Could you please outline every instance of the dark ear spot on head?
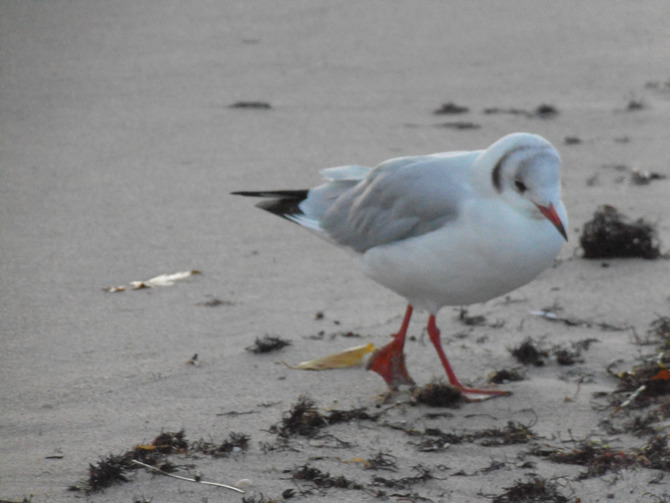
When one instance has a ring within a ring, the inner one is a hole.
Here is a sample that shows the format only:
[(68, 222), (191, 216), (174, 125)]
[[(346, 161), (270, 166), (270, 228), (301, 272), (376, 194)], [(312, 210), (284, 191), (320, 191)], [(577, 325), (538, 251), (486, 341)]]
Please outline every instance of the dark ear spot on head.
[(501, 192), (502, 188), (501, 171), (502, 165), (506, 157), (507, 156), (503, 156), (495, 165), (492, 171), (492, 183), (497, 192)]

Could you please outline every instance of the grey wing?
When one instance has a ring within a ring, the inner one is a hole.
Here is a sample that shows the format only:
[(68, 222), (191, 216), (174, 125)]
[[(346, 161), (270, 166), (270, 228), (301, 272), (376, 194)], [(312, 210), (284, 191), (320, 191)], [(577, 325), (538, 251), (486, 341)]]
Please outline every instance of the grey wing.
[(421, 235), (438, 229), (457, 217), (461, 203), (470, 193), (466, 167), (471, 163), (470, 156), (443, 156), (437, 155), (399, 159), (385, 162), (372, 171), (370, 175), (338, 197), (321, 219), (321, 227), (334, 242), (361, 252), (373, 247)]

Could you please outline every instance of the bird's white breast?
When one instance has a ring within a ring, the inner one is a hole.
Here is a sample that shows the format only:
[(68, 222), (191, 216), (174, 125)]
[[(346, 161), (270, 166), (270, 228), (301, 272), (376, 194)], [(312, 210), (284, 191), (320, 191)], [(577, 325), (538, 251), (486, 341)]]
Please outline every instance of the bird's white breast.
[(526, 284), (551, 265), (565, 242), (553, 225), (545, 218), (530, 218), (495, 199), (479, 201), (474, 205), (468, 205), (455, 221), (433, 232), (370, 249), (359, 257), (364, 273), (372, 279), (400, 294), (415, 306), (435, 313), (444, 305), (464, 305), (487, 301)]

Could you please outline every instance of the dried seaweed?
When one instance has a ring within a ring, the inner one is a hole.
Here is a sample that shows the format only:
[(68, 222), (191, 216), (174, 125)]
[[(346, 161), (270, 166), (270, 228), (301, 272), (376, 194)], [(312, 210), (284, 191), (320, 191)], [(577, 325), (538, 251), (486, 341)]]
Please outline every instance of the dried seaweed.
[(536, 342), (531, 338), (529, 337), (518, 346), (510, 349), (510, 353), (522, 364), (531, 364), (537, 366), (543, 366), (547, 357), (548, 359), (549, 353), (545, 350), (539, 349)]
[(648, 330), (647, 329), (647, 334), (655, 337), (661, 340), (661, 349), (666, 350), (670, 350), (670, 317), (662, 316), (652, 321)]
[(459, 313), (458, 320), (467, 326), (482, 326), (486, 325), (486, 317), (482, 315), (478, 315), (470, 316), (466, 308), (460, 308)]
[(441, 382), (432, 382), (423, 387), (415, 389), (412, 394), (412, 399), (418, 403), (434, 407), (444, 407), (457, 408), (467, 401), (462, 392), (457, 388)]
[[(136, 470), (141, 466), (148, 467), (166, 474), (176, 471), (177, 467), (170, 461), (169, 456), (174, 455), (185, 455), (196, 452), (208, 455), (219, 456), (233, 444), (246, 447), (249, 437), (241, 434), (231, 433), (229, 439), (218, 447), (224, 450), (218, 452), (214, 449), (204, 448), (210, 445), (201, 441), (190, 444), (186, 439), (185, 433), (183, 429), (177, 432), (161, 432), (150, 444), (140, 444), (122, 454), (103, 457), (97, 464), (89, 464), (88, 478), (79, 484), (72, 485), (69, 489), (73, 491), (83, 491), (87, 494), (95, 493), (116, 484), (129, 482), (128, 474)], [(208, 484), (230, 487), (223, 484), (210, 483)], [(232, 488), (239, 492), (238, 488)], [(229, 449), (234, 450), (234, 446)]]
[(163, 432), (155, 438), (152, 444), (159, 453), (166, 454), (173, 454), (178, 453), (182, 454), (187, 452), (189, 447), (185, 437), (185, 432), (183, 429), (177, 432)]
[(656, 172), (643, 171), (637, 170), (633, 170), (631, 173), (631, 182), (636, 185), (646, 185), (650, 184), (653, 180), (661, 180), (667, 178), (667, 176)]
[(298, 435), (308, 437), (312, 437), (322, 428), (328, 425), (328, 423), (315, 407), (315, 403), (308, 397), (304, 395), (300, 395), (297, 401), (290, 410), (284, 413), (281, 421), (270, 428), (270, 432), (277, 434), (280, 437), (286, 439), (294, 435)]
[(240, 452), (248, 449), (250, 437), (248, 435), (234, 432), (231, 432), (228, 438), (221, 443), (220, 444), (201, 440), (193, 444), (192, 450), (214, 457), (227, 457), (234, 453)]
[(518, 115), (530, 118), (541, 118), (546, 119), (555, 117), (559, 112), (553, 105), (541, 104), (532, 111), (516, 108), (508, 108), (492, 107), (484, 109), (484, 114), (503, 114)]
[(421, 442), (417, 446), (418, 450), (422, 452), (439, 452), (447, 449), (453, 444), (459, 444), (465, 441), (465, 436), (453, 433), (444, 432), (437, 428), (427, 428), (423, 433)]
[(523, 444), (528, 442), (536, 436), (528, 425), (524, 425), (518, 422), (513, 421), (509, 421), (505, 427), (501, 428), (494, 428), (478, 431), (469, 435), (469, 439), (476, 440), (481, 440), (480, 445), (485, 446), (501, 446), (508, 445)]
[(245, 348), (246, 350), (256, 354), (266, 353), (279, 350), (291, 344), (292, 342), (281, 339), (280, 337), (270, 336), (266, 334), (261, 338), (256, 338), (254, 344)]
[(272, 108), (270, 103), (262, 101), (238, 101), (229, 106), (229, 108), (238, 109), (247, 109), (264, 110), (268, 110)]
[(627, 222), (628, 218), (618, 212), (616, 208), (605, 205), (598, 208), (594, 214), (593, 219), (585, 224), (580, 240), (584, 258), (589, 259), (616, 258), (631, 258), (636, 257), (648, 259), (657, 259), (660, 255), (660, 242), (654, 226), (641, 218), (631, 223)]
[(545, 451), (536, 450), (534, 454), (545, 457), (554, 462), (564, 464), (571, 464), (583, 466), (587, 469), (577, 476), (577, 480), (583, 480), (601, 476), (607, 473), (638, 465), (638, 460), (637, 453), (619, 449), (615, 449), (597, 443), (586, 441), (581, 442), (573, 449), (569, 451), (564, 451), (560, 449)]
[(379, 452), (373, 457), (367, 460), (366, 469), (377, 470), (397, 471), (398, 467), (396, 462), (397, 458), (395, 456), (381, 452)]
[(377, 476), (373, 477), (372, 484), (377, 486), (381, 486), (393, 489), (406, 489), (421, 482), (425, 482), (435, 478), (427, 468), (420, 464), (413, 467), (414, 472), (415, 471), (419, 473), (414, 476), (410, 476), (397, 479), (393, 479)]
[(102, 490), (116, 484), (128, 482), (126, 475), (127, 472), (133, 469), (130, 457), (125, 454), (120, 455), (110, 455), (102, 459), (96, 464), (89, 464), (89, 476), (84, 490), (88, 494)]
[(331, 476), (328, 472), (324, 472), (308, 464), (305, 464), (290, 471), (292, 480), (303, 481), (309, 481), (319, 488), (335, 488), (361, 490), (364, 487), (358, 483), (348, 479), (342, 475), (336, 476)]
[(449, 121), (451, 122), (446, 122), (435, 125), (439, 127), (460, 130), (465, 130), (480, 129), (481, 125), (473, 122), (467, 121)]
[(335, 409), (331, 410), (325, 415), (325, 419), (328, 424), (334, 424), (353, 421), (351, 420), (362, 420), (375, 421), (379, 418), (380, 414), (372, 415), (367, 412), (365, 408), (355, 408), (357, 409), (345, 410)]
[(504, 493), (493, 498), (492, 503), (528, 503), (543, 502), (568, 503), (569, 499), (558, 491), (558, 486), (555, 482), (541, 478), (536, 476), (526, 481), (518, 481), (512, 486), (506, 487)]
[[(261, 493), (257, 494), (259, 495), (255, 495), (247, 496), (242, 498), (241, 503), (279, 503), (283, 500), (276, 498), (267, 498)], [(282, 498), (286, 499), (285, 497)]]
[(523, 372), (519, 369), (502, 369), (489, 375), (488, 379), (489, 383), (502, 384), (510, 382), (525, 380), (525, 376)]
[(668, 446), (668, 436), (661, 433), (650, 438), (646, 446), (642, 448), (640, 453), (641, 455), (640, 464), (649, 468), (670, 472), (670, 450)]
[(468, 112), (469, 108), (465, 106), (458, 105), (452, 102), (448, 102), (443, 104), (440, 108), (436, 109), (433, 113), (437, 115), (444, 115), (463, 114)]
[(513, 421), (509, 421), (506, 426), (499, 428), (492, 428), (458, 434), (454, 433), (446, 433), (437, 428), (428, 428), (423, 432), (421, 441), (417, 446), (419, 451), (426, 452), (437, 452), (447, 449), (451, 444), (470, 443), (478, 443), (483, 446), (494, 447), (509, 445), (524, 444), (535, 438), (535, 434), (531, 429), (531, 425), (526, 425)]
[[(363, 420), (376, 421), (380, 414), (372, 415), (367, 413), (365, 408), (361, 408), (349, 410), (342, 410), (336, 409), (332, 410), (327, 413), (321, 413), (317, 408), (314, 401), (304, 395), (300, 395), (297, 401), (290, 410), (285, 412), (280, 422), (270, 427), (270, 432), (277, 434), (280, 439), (285, 440), (295, 435), (311, 438), (316, 437), (323, 428), (332, 424), (347, 422), (354, 420)], [(338, 440), (338, 444), (347, 444), (345, 442)]]

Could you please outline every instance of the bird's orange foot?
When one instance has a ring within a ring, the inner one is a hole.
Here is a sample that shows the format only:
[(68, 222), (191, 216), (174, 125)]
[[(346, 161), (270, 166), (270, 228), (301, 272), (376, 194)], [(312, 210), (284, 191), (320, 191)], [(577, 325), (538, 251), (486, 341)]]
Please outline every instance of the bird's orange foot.
[(385, 381), (391, 391), (397, 391), (399, 386), (404, 385), (408, 385), (414, 387), (415, 383), (406, 369), (403, 349), (403, 345), (399, 343), (395, 339), (382, 348), (374, 352), (367, 363), (367, 370), (371, 370), (379, 374)]

